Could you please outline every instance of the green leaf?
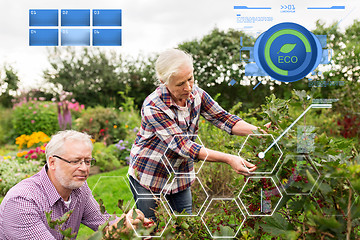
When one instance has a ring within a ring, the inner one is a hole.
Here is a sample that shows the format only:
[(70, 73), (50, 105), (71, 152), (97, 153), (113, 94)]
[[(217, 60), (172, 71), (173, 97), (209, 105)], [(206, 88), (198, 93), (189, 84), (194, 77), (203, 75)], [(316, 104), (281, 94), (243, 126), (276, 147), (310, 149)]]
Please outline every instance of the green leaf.
[(284, 53), (288, 53), (290, 52), (295, 48), (296, 44), (284, 44), (281, 48), (278, 53), (280, 52)]
[(320, 185), (320, 191), (325, 195), (326, 195), (332, 191), (332, 189), (330, 185), (324, 182)]
[(292, 226), (290, 226), (288, 222), (283, 216), (278, 213), (274, 213), (272, 217), (270, 217), (266, 218), (265, 223), (261, 223), (260, 226), (262, 227), (264, 231), (272, 235), (277, 236), (278, 236), (285, 233), (289, 230), (292, 230)]
[(189, 226), (185, 221), (181, 224), (181, 228), (184, 229), (188, 229), (189, 227)]
[[(220, 232), (215, 232), (214, 236), (220, 236), (224, 237), (221, 239), (233, 239), (233, 238), (235, 235), (235, 233), (233, 229), (228, 226), (226, 226), (220, 225)], [(228, 237), (230, 238), (225, 238)]]
[(119, 199), (118, 202), (118, 209), (119, 207), (122, 211), (123, 210), (123, 206), (124, 200), (123, 199)]
[(135, 209), (133, 209), (132, 219), (135, 220), (136, 219), (138, 215)]
[(124, 218), (120, 220), (117, 224), (117, 229), (121, 229), (124, 225), (125, 217)]
[(97, 231), (99, 232), (96, 232), (92, 235), (91, 236), (89, 239), (90, 240), (101, 240), (103, 236), (102, 232), (101, 231)]

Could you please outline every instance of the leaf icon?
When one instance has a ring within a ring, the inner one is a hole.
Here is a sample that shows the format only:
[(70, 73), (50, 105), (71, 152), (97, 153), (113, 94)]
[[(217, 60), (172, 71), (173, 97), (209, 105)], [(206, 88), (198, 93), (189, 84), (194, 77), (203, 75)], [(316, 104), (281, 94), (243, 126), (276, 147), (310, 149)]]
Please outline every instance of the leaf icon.
[(295, 48), (296, 44), (284, 44), (279, 51), (278, 53), (277, 51), (277, 55), (279, 52), (285, 53), (289, 53), (290, 52)]

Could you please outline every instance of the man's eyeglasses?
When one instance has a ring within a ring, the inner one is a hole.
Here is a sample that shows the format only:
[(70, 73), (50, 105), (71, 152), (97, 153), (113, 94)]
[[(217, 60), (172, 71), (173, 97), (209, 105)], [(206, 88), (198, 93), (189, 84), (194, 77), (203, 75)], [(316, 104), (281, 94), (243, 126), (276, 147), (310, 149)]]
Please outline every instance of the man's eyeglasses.
[(94, 158), (81, 160), (82, 159), (74, 161), (69, 161), (65, 159), (62, 158), (62, 157), (55, 155), (52, 156), (55, 157), (59, 159), (68, 163), (73, 166), (79, 166), (84, 162), (86, 166), (91, 166), (95, 165), (96, 161)]

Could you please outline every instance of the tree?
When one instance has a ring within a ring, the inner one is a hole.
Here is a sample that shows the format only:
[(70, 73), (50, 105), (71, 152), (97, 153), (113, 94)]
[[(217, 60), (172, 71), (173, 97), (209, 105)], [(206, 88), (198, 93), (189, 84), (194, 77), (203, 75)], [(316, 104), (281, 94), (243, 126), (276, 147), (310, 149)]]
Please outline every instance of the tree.
[(359, 47), (360, 37), (358, 33), (360, 30), (360, 21), (355, 20), (352, 25), (346, 28), (344, 33), (339, 30), (337, 23), (335, 23), (327, 27), (321, 22), (317, 21), (317, 29), (315, 30), (315, 34), (320, 34), (327, 35), (328, 43), (328, 47), (334, 50), (334, 55), (332, 58), (331, 69), (323, 73), (325, 80), (332, 81), (342, 81), (346, 84), (341, 87), (336, 86), (324, 88), (321, 89), (321, 95), (324, 97), (339, 99), (339, 101), (334, 106), (338, 112), (342, 113), (342, 119), (338, 119), (338, 124), (342, 126), (341, 133), (344, 137), (360, 137), (360, 105), (358, 101), (360, 98), (360, 45)]
[(140, 56), (135, 60), (131, 59), (127, 59), (113, 51), (103, 51), (96, 47), (92, 48), (84, 48), (77, 52), (74, 48), (65, 48), (63, 49), (55, 48), (49, 52), (49, 60), (52, 67), (44, 72), (44, 78), (49, 82), (62, 87), (62, 89), (68, 92), (72, 92), (74, 98), (81, 103), (91, 106), (101, 105), (111, 107), (119, 107), (124, 100), (119, 92), (126, 92), (128, 96), (133, 97), (136, 105), (140, 106), (145, 98), (154, 88), (154, 78), (153, 61), (151, 57), (147, 58)]
[(12, 101), (13, 97), (12, 93), (16, 92), (18, 89), (19, 77), (18, 79), (17, 73), (13, 68), (12, 66), (6, 65), (5, 64), (4, 69), (5, 74), (2, 80), (0, 77), (0, 85), (1, 83), (0, 92), (0, 104), (5, 107), (11, 107), (12, 105)]
[[(280, 97), (290, 97), (292, 88), (303, 89), (307, 86), (302, 82), (297, 82), (290, 85), (283, 84), (279, 85), (273, 81), (269, 81), (262, 77), (246, 77), (244, 71), (245, 65), (244, 61), (240, 61), (240, 37), (243, 37), (243, 46), (254, 46), (254, 40), (243, 32), (232, 29), (225, 31), (215, 28), (207, 35), (201, 38), (179, 44), (179, 48), (188, 52), (193, 56), (194, 62), (194, 74), (199, 86), (213, 96), (222, 93), (218, 101), (225, 109), (229, 109), (239, 102), (243, 102), (244, 109), (258, 107), (265, 101), (265, 97), (273, 93)], [(261, 80), (267, 86), (260, 86), (254, 91), (253, 86)], [(230, 87), (229, 83), (233, 78), (237, 83)]]

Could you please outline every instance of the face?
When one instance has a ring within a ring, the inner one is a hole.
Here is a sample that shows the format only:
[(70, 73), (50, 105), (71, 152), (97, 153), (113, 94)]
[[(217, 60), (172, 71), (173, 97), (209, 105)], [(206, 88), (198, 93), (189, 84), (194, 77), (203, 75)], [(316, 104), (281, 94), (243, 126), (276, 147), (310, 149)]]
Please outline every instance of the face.
[(179, 69), (177, 73), (172, 76), (168, 84), (167, 83), (167, 87), (174, 101), (178, 104), (185, 103), (185, 100), (189, 98), (194, 84), (193, 67), (191, 64), (185, 63)]
[[(55, 158), (54, 165), (55, 163), (55, 170), (54, 174), (55, 178), (60, 184), (63, 187), (67, 189), (76, 189), (81, 187), (85, 182), (89, 175), (90, 166), (85, 165), (85, 163), (81, 163), (81, 165), (76, 166), (72, 166), (72, 165), (64, 161)], [(61, 153), (61, 157), (69, 161), (73, 161), (83, 159), (88, 159), (92, 157), (91, 152), (91, 148), (88, 144), (78, 141), (71, 140), (67, 140), (64, 145), (64, 149), (66, 149), (62, 155)]]

